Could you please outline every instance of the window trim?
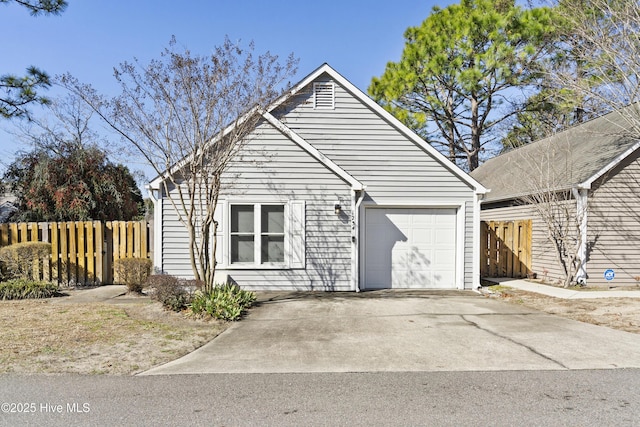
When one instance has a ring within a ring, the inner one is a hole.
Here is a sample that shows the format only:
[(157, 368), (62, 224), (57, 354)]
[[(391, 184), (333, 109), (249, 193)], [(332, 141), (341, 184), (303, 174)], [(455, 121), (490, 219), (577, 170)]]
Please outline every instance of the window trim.
[[(241, 262), (239, 261), (234, 264), (251, 264), (255, 263), (256, 251), (256, 220), (255, 216), (256, 210), (254, 204), (235, 204), (230, 207), (230, 216), (229, 239), (230, 245), (229, 250), (230, 258), (230, 262), (232, 262), (233, 252), (232, 248), (233, 248), (234, 237), (242, 238), (243, 237), (251, 237), (253, 242), (253, 257), (252, 255), (253, 262)], [(251, 212), (252, 216), (251, 218), (253, 225), (250, 232), (242, 231), (233, 231), (233, 213), (234, 207), (245, 207), (247, 212)]]
[[(225, 249), (228, 254), (228, 262), (225, 269), (289, 269), (290, 247), (290, 233), (289, 218), (290, 212), (289, 203), (285, 202), (254, 202), (237, 200), (239, 201), (229, 202), (226, 210), (229, 218), (227, 231), (224, 232), (227, 242)], [(254, 209), (254, 229), (253, 233), (254, 239), (254, 262), (233, 262), (231, 258), (232, 250), (232, 235), (231, 227), (233, 206), (249, 206), (250, 204)], [(280, 235), (280, 233), (274, 234), (264, 234), (262, 228), (262, 206), (283, 206), (284, 228), (283, 234), (284, 257), (282, 262), (262, 262), (262, 237), (270, 235)]]
[[(260, 265), (278, 264), (282, 264), (286, 262), (287, 257), (286, 244), (285, 240), (287, 235), (285, 227), (286, 215), (286, 204), (260, 204), (260, 229), (259, 233), (260, 245), (259, 251), (260, 251)], [(282, 232), (270, 232), (262, 228), (265, 210), (263, 208), (266, 206), (282, 207)], [(264, 248), (264, 238), (270, 239), (271, 237), (282, 238), (282, 246), (283, 250), (281, 262), (263, 262)]]

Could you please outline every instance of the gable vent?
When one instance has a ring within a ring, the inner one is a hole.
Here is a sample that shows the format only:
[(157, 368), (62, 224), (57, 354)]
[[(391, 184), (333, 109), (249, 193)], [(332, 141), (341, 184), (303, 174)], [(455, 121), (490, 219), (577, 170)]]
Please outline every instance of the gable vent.
[(331, 109), (335, 108), (335, 94), (334, 83), (328, 82), (330, 83), (314, 83), (314, 109)]

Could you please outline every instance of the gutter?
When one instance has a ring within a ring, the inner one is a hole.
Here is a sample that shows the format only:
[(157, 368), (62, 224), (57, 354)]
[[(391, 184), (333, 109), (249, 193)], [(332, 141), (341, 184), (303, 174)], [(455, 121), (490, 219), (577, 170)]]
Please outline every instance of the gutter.
[(365, 193), (364, 190), (359, 190), (353, 189), (352, 207), (351, 205), (352, 213), (352, 287), (356, 292), (360, 292), (360, 246), (359, 242), (360, 230), (360, 214), (361, 204), (364, 198)]
[(153, 251), (153, 265), (155, 272), (162, 272), (163, 270), (162, 260), (163, 256), (162, 251), (162, 232), (163, 224), (162, 219), (163, 215), (161, 195), (162, 191), (160, 187), (154, 188), (151, 184), (147, 184), (145, 188), (148, 192), (149, 196), (153, 203), (154, 208), (153, 217), (153, 231), (152, 235), (153, 241), (152, 245)]
[(572, 189), (572, 193), (576, 200), (576, 218), (578, 222), (580, 237), (578, 252), (579, 265), (576, 274), (576, 282), (580, 285), (587, 285), (587, 258), (588, 252), (587, 248), (588, 230), (588, 189), (586, 188), (577, 187)]
[[(472, 269), (473, 273), (472, 284), (472, 289), (477, 292), (479, 292), (481, 275), (480, 268), (480, 245), (481, 241), (480, 234), (481, 210), (481, 204), (485, 196), (490, 190), (483, 193), (477, 192), (474, 194), (473, 217), (473, 225), (472, 229), (473, 239), (473, 256)], [(464, 277), (463, 279), (463, 285), (464, 283)]]

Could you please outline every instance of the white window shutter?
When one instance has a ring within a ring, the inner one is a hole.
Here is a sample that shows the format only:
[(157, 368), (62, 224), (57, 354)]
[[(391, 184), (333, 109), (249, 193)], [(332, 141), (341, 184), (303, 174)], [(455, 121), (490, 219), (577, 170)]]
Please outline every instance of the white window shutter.
[(289, 264), (290, 268), (305, 268), (306, 262), (305, 233), (305, 201), (290, 201), (289, 228), (289, 238), (290, 243)]
[[(226, 201), (218, 201), (214, 215), (214, 220), (218, 223), (217, 232), (217, 240), (215, 258), (217, 262), (217, 267), (225, 266), (227, 263), (225, 259), (226, 237), (225, 235), (227, 230), (226, 229), (225, 219), (227, 207)], [(213, 240), (210, 242), (213, 243)]]

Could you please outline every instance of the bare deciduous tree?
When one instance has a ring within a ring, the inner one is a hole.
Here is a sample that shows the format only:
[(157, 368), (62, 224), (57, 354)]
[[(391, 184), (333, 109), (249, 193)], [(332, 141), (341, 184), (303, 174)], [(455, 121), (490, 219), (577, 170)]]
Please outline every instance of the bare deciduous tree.
[[(565, 28), (565, 52), (542, 65), (549, 87), (557, 88), (554, 93), (570, 105), (573, 101), (578, 107), (574, 114), (592, 116), (616, 110), (622, 120), (604, 122), (596, 132), (602, 137), (640, 138), (640, 3), (636, 0), (555, 0), (555, 12), (559, 14)], [(530, 174), (518, 178), (526, 181), (531, 188), (527, 195), (520, 197), (520, 201), (528, 205), (541, 219), (554, 248), (555, 256), (564, 273), (564, 285), (568, 286), (573, 281), (581, 282), (586, 276), (584, 269), (589, 241), (586, 241), (587, 189), (569, 188), (565, 184), (572, 181), (569, 175), (572, 171), (570, 145), (546, 144), (545, 149), (534, 151), (520, 151), (525, 168)], [(566, 163), (553, 161), (554, 157), (566, 159)]]
[(121, 95), (111, 99), (102, 98), (90, 86), (82, 84), (69, 75), (61, 77), (62, 85), (82, 97), (112, 129), (121, 135), (127, 147), (145, 160), (161, 178), (161, 190), (175, 211), (180, 222), (185, 226), (189, 237), (190, 259), (194, 277), (209, 286), (213, 285), (215, 266), (216, 233), (218, 225), (214, 218), (225, 170), (229, 163), (246, 144), (248, 136), (260, 119), (259, 111), (281, 94), (280, 88), (284, 81), (295, 72), (297, 61), (290, 55), (283, 65), (277, 57), (268, 53), (254, 57), (252, 44), (246, 50), (227, 39), (208, 56), (193, 55), (188, 49), (178, 50), (175, 37), (160, 57), (143, 66), (136, 60), (132, 63), (125, 62), (114, 71), (121, 88)]
[(571, 33), (570, 61), (564, 61), (565, 67), (559, 66), (559, 62), (549, 63), (546, 72), (546, 77), (552, 86), (560, 88), (585, 103), (594, 106), (594, 112), (599, 114), (612, 111), (621, 111), (629, 125), (627, 131), (640, 136), (640, 81), (638, 77), (640, 72), (640, 3), (636, 0), (558, 0), (556, 10)]
[(531, 207), (532, 211), (536, 213), (545, 227), (546, 235), (554, 251), (555, 258), (563, 273), (562, 282), (565, 289), (573, 282), (583, 283), (584, 278), (580, 271), (584, 261), (582, 255), (583, 235), (582, 230), (585, 224), (586, 206), (576, 207), (576, 200), (580, 197), (579, 190), (554, 191), (551, 188), (520, 197), (521, 201)]
[(557, 140), (540, 140), (533, 145), (523, 147), (511, 153), (507, 161), (516, 163), (507, 167), (514, 175), (505, 176), (501, 185), (513, 194), (519, 194), (516, 198), (518, 203), (527, 207), (542, 224), (548, 245), (552, 248), (556, 262), (561, 270), (563, 287), (567, 287), (573, 282), (581, 282), (585, 279), (584, 264), (586, 260), (585, 240), (587, 211), (585, 191), (571, 186), (571, 144), (567, 140), (565, 144), (559, 144)]

